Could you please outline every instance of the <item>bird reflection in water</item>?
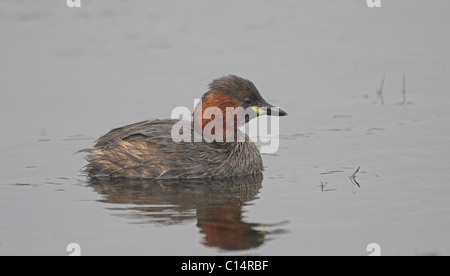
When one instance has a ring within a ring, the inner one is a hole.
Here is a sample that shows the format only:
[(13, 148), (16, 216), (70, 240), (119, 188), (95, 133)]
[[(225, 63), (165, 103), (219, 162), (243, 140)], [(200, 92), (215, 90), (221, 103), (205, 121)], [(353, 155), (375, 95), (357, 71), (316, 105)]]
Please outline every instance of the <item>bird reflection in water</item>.
[(90, 179), (90, 185), (97, 192), (103, 196), (102, 202), (126, 205), (111, 209), (125, 211), (121, 216), (137, 219), (139, 223), (145, 223), (167, 225), (185, 222), (197, 218), (197, 226), (204, 235), (203, 245), (228, 250), (241, 250), (259, 247), (265, 240), (267, 234), (283, 232), (283, 230), (267, 231), (258, 230), (257, 228), (280, 225), (279, 224), (271, 225), (244, 222), (243, 217), (243, 207), (251, 201), (255, 200), (260, 189), (263, 177), (261, 173), (242, 177), (237, 177), (220, 180), (203, 179), (177, 180), (143, 180), (121, 179), (104, 180), (100, 179)]

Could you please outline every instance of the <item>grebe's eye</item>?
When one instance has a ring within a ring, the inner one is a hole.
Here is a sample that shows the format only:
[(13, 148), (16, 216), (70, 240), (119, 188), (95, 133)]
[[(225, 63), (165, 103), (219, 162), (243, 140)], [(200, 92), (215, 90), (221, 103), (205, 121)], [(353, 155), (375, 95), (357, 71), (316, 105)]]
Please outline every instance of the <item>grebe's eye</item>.
[(245, 98), (244, 101), (245, 104), (250, 105), (252, 103), (251, 99), (247, 98)]

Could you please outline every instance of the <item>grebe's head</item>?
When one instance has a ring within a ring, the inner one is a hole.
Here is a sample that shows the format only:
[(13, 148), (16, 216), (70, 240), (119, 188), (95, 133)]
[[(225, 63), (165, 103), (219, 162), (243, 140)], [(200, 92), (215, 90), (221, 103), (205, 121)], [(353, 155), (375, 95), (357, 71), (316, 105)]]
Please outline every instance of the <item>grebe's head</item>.
[(213, 80), (209, 86), (209, 91), (204, 94), (202, 98), (202, 104), (205, 105), (210, 106), (209, 101), (213, 101), (219, 105), (215, 105), (220, 108), (225, 107), (241, 107), (245, 109), (252, 108), (256, 115), (266, 115), (285, 116), (288, 114), (280, 109), (275, 108), (274, 106), (270, 104), (262, 97), (254, 84), (248, 80), (235, 75), (229, 75)]
[(252, 82), (246, 79), (233, 75), (229, 75), (213, 80), (209, 85), (209, 89), (202, 97), (201, 102), (197, 106), (194, 113), (194, 120), (198, 123), (197, 125), (201, 126), (204, 133), (206, 124), (207, 125), (217, 117), (217, 112), (220, 110), (222, 114), (223, 128), (218, 130), (217, 128), (213, 130), (213, 135), (217, 137), (226, 137), (235, 134), (237, 128), (248, 122), (251, 118), (262, 115), (281, 116), (287, 116), (286, 112), (268, 103), (260, 94), (258, 90)]

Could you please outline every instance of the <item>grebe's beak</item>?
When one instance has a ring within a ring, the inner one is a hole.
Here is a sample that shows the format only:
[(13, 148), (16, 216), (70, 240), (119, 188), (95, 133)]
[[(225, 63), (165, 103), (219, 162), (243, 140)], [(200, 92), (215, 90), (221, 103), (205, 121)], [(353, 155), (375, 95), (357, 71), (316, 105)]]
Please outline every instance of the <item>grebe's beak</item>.
[(288, 115), (287, 112), (284, 111), (277, 107), (269, 107), (267, 111), (267, 115), (272, 116), (286, 116)]
[(287, 116), (288, 114), (284, 111), (276, 107), (269, 104), (268, 105), (260, 107), (258, 106), (253, 106), (252, 109), (259, 115), (278, 116)]

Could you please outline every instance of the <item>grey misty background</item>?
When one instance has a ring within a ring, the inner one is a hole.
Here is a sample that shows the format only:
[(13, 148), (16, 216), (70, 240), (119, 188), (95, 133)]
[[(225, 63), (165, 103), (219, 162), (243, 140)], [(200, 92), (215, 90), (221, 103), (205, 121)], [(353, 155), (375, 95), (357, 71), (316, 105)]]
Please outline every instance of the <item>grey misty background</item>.
[[(34, 1), (16, 0), (0, 2), (0, 176), (0, 255), (17, 254), (65, 254), (65, 245), (79, 241), (85, 254), (227, 254), (222, 251), (201, 245), (202, 235), (195, 226), (195, 221), (168, 227), (130, 223), (114, 210), (115, 206), (98, 202), (102, 197), (86, 187), (80, 170), (85, 164), (82, 155), (72, 155), (78, 150), (92, 146), (96, 138), (113, 128), (146, 119), (167, 118), (175, 106), (193, 107), (193, 99), (201, 97), (212, 78), (232, 73), (252, 80), (265, 98), (288, 112), (289, 116), (280, 120), (280, 150), (274, 155), (262, 155), (266, 169), (262, 186), (255, 200), (244, 206), (244, 220), (270, 223), (285, 221), (283, 234), (273, 236), (261, 246), (244, 252), (248, 254), (349, 254), (364, 255), (367, 243), (380, 242), (382, 254), (400, 255), (429, 254), (450, 255), (449, 220), (450, 200), (449, 81), (450, 49), (448, 1), (383, 0), (381, 8), (367, 8), (365, 1), (226, 1), (154, 1), (82, 0), (82, 8), (68, 8), (63, 1)], [(359, 165), (360, 190), (347, 179)], [(384, 106), (380, 105), (377, 91), (384, 76), (385, 80), (383, 90)], [(402, 75), (406, 74), (406, 105), (402, 105)]]

